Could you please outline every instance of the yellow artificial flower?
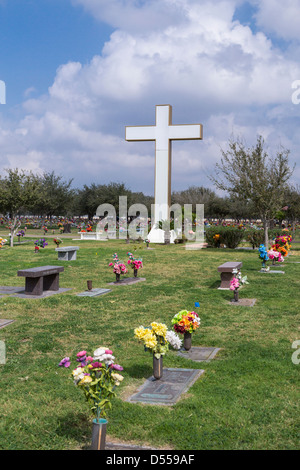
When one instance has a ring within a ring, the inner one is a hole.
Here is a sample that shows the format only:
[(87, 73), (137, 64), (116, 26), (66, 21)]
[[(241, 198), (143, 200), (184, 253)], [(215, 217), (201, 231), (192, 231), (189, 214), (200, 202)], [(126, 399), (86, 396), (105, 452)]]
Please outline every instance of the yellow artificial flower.
[(80, 381), (78, 385), (84, 385), (89, 383), (92, 382), (92, 378), (89, 376), (84, 376)]
[(147, 338), (146, 338), (145, 342), (145, 346), (150, 349), (154, 349), (157, 345), (157, 341), (155, 337), (152, 335)]
[(115, 385), (116, 383), (117, 387), (124, 378), (123, 376), (117, 373), (111, 373), (112, 378), (115, 380)]
[(144, 327), (143, 326), (139, 326), (141, 327), (135, 329), (134, 332), (135, 336), (140, 340), (142, 340), (146, 333), (146, 331)]
[(151, 324), (152, 329), (154, 332), (156, 334), (165, 338), (167, 331), (167, 326), (165, 324), (153, 322)]

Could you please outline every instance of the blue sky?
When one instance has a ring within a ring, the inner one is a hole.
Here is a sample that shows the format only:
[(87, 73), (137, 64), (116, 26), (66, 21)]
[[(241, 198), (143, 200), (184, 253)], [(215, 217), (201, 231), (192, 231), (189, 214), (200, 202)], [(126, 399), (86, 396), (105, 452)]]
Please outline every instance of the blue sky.
[(269, 154), (275, 153), (282, 145), (291, 151), (290, 162), (297, 164), (293, 179), (294, 184), (300, 184), (299, 153), (300, 138), (299, 125), (300, 105), (292, 102), (292, 83), (300, 79), (298, 19), (300, 15), (300, 0), (287, 0), (283, 3), (278, 0), (143, 0), (0, 0), (0, 79), (6, 83), (6, 104), (0, 104), (0, 174), (9, 167), (41, 172), (53, 170), (67, 179), (74, 178), (74, 187), (95, 183), (123, 182), (133, 190), (154, 194), (154, 143), (130, 143), (125, 141), (125, 125), (154, 125), (156, 103), (173, 105), (173, 124), (203, 123), (204, 141), (173, 143), (172, 190), (181, 190), (193, 185), (212, 186), (209, 177), (231, 137), (242, 137), (249, 146), (255, 143), (258, 135), (263, 135)]
[(5, 0), (0, 6), (0, 23), (1, 79), (7, 83), (7, 97), (8, 105), (12, 106), (21, 103), (27, 90), (34, 88), (36, 94), (42, 94), (47, 92), (48, 87), (52, 85), (56, 70), (60, 65), (70, 61), (78, 61), (85, 63), (101, 50), (113, 29), (108, 25), (97, 21), (80, 6), (73, 7), (69, 0)]

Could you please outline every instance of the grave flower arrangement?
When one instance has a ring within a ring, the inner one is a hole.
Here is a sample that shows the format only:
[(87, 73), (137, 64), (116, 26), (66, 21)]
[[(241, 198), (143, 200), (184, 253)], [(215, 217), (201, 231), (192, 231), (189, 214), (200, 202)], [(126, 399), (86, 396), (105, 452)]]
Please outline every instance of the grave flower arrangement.
[(277, 236), (274, 241), (276, 242), (272, 245), (271, 249), (280, 252), (283, 257), (286, 257), (291, 247), (291, 243), (292, 237), (291, 235), (286, 235), (282, 236)]
[(262, 270), (265, 271), (269, 270), (270, 269), (266, 266), (266, 262), (269, 260), (268, 253), (264, 245), (262, 243), (259, 247), (258, 252), (259, 250), (259, 257), (262, 261)]
[(170, 346), (175, 349), (180, 349), (182, 342), (178, 336), (173, 331), (169, 331), (166, 325), (162, 323), (152, 322), (149, 327), (140, 326), (134, 330), (134, 334), (137, 339), (144, 344), (144, 350), (150, 352), (153, 356), (153, 374), (156, 379), (160, 379), (162, 375), (162, 361), (163, 357), (168, 351)]
[(0, 237), (0, 248), (5, 245), (5, 244), (7, 241), (7, 240)]
[(143, 268), (142, 258), (137, 258), (139, 259), (134, 258), (132, 253), (128, 252), (127, 254), (129, 258), (127, 262), (127, 264), (131, 266), (131, 267), (134, 271), (134, 277), (137, 277), (137, 273), (139, 269)]
[(271, 248), (272, 249), (268, 250), (268, 256), (271, 261), (272, 259), (272, 262), (273, 266), (276, 262), (283, 262), (284, 260), (284, 258), (281, 252), (278, 251)]
[(59, 238), (54, 238), (53, 241), (56, 245), (58, 248), (60, 244), (64, 242)]
[(24, 236), (25, 234), (26, 233), (22, 230), (21, 230), (15, 235), (18, 237), (18, 241), (20, 242), (20, 238)]
[(238, 278), (234, 277), (233, 278), (230, 282), (230, 291), (231, 289), (234, 293), (234, 298), (233, 300), (234, 302), (238, 302), (239, 292), (240, 283)]
[(191, 340), (192, 334), (199, 328), (200, 324), (200, 319), (197, 313), (193, 311), (182, 310), (176, 314), (171, 321), (172, 324), (175, 331), (184, 335), (184, 349), (188, 351), (191, 347)]
[(127, 273), (128, 271), (126, 266), (123, 262), (119, 260), (117, 253), (114, 253), (113, 258), (113, 262), (110, 262), (109, 264), (110, 268), (111, 266), (113, 267), (113, 271), (116, 275), (116, 280), (119, 281), (121, 273), (123, 275)]
[(192, 333), (196, 331), (196, 329), (198, 329), (200, 325), (200, 320), (199, 316), (196, 312), (192, 311), (182, 310), (176, 314), (173, 318), (171, 322), (173, 326), (175, 331), (182, 334), (187, 333)]
[(39, 249), (42, 248), (43, 248), (49, 244), (44, 240), (46, 239), (37, 239), (35, 242), (35, 252), (39, 252)]
[[(89, 403), (91, 411), (97, 421), (107, 416), (107, 411), (112, 408), (111, 399), (116, 396), (115, 389), (120, 384), (124, 377), (119, 372), (123, 370), (123, 367), (113, 362), (115, 358), (112, 351), (105, 347), (101, 347), (94, 351), (93, 356), (89, 356), (86, 351), (80, 351), (77, 355), (77, 367), (72, 370), (71, 376), (75, 384), (83, 393), (87, 402)], [(71, 364), (70, 358), (66, 357), (60, 361), (59, 366), (69, 368)]]

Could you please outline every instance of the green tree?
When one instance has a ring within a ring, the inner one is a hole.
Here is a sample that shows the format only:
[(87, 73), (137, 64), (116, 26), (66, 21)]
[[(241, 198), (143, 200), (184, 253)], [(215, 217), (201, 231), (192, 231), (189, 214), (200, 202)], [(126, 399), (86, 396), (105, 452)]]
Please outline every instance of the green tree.
[(300, 219), (300, 190), (299, 186), (291, 186), (285, 191), (284, 200), (284, 206), (281, 210), (285, 213), (283, 218), (288, 220), (290, 224), (291, 222), (293, 232), (295, 232), (295, 225)]
[(87, 214), (90, 221), (96, 213), (98, 206), (105, 203), (113, 205), (116, 210), (117, 215), (119, 212), (119, 196), (127, 196), (128, 200), (128, 205), (131, 205), (132, 192), (128, 189), (127, 189), (123, 183), (114, 183), (112, 182), (107, 185), (97, 185), (94, 183), (89, 186), (84, 185), (83, 189), (78, 191), (78, 209), (79, 215), (83, 215)]
[(270, 157), (264, 149), (264, 139), (259, 135), (255, 146), (248, 148), (239, 140), (235, 141), (233, 139), (229, 141), (229, 148), (227, 151), (221, 150), (222, 154), (221, 162), (216, 164), (216, 176), (211, 176), (210, 178), (218, 189), (226, 191), (233, 197), (237, 197), (247, 203), (252, 203), (256, 212), (263, 222), (265, 237), (265, 246), (268, 247), (268, 230), (270, 222), (273, 218), (276, 211), (281, 208), (284, 198), (284, 192), (287, 188), (287, 184), (293, 172), (289, 165), (288, 159), (289, 155), (289, 150), (282, 148), (274, 157)]
[(31, 172), (27, 174), (24, 170), (14, 169), (5, 169), (7, 175), (3, 178), (0, 179), (0, 209), (4, 214), (8, 214), (10, 219), (10, 245), (13, 246), (13, 239), (16, 232), (21, 225), (17, 216), (22, 212), (29, 209), (36, 201), (40, 196), (40, 190), (39, 178)]
[(74, 196), (74, 190), (71, 189), (72, 181), (74, 180), (65, 181), (62, 176), (57, 176), (53, 171), (48, 173), (46, 171), (39, 180), (40, 186), (40, 192), (39, 197), (35, 200), (32, 208), (33, 212), (50, 218), (51, 221), (52, 216), (63, 216), (67, 215), (71, 207)]

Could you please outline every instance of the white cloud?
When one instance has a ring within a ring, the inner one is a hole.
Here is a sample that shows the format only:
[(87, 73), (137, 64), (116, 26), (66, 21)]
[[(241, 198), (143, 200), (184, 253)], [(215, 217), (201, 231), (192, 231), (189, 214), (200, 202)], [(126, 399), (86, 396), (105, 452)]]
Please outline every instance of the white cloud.
[(286, 0), (283, 2), (279, 0), (254, 0), (253, 3), (257, 6), (258, 10), (256, 16), (257, 24), (267, 32), (272, 33), (284, 39), (288, 40), (292, 39), (299, 40), (299, 24), (300, 4), (300, 0)]
[[(224, 147), (232, 134), (241, 135), (251, 144), (256, 140), (257, 134), (262, 133), (267, 140), (278, 141), (282, 134), (293, 149), (299, 143), (296, 136), (296, 122), (283, 128), (282, 123), (293, 113), (297, 119), (298, 108), (291, 104), (292, 82), (300, 76), (300, 67), (297, 60), (274, 47), (264, 32), (253, 33), (250, 27), (233, 20), (236, 5), (242, 2), (231, 0), (199, 2), (195, 0), (151, 0), (147, 1), (119, 0), (72, 0), (75, 5), (82, 5), (99, 19), (108, 22), (117, 28), (105, 45), (104, 49), (88, 63), (71, 62), (61, 65), (47, 94), (35, 99), (27, 99), (23, 105), (24, 117), (14, 124), (0, 125), (1, 166), (11, 165), (29, 169), (52, 169), (69, 177), (74, 177), (77, 184), (94, 182), (123, 181), (134, 189), (152, 193), (154, 183), (154, 144), (125, 142), (125, 125), (153, 125), (155, 118), (155, 104), (173, 104), (173, 123), (201, 122), (204, 126), (204, 141), (177, 143), (173, 147), (173, 187), (182, 189), (190, 184), (210, 185), (207, 177), (220, 155), (220, 146)], [(265, 0), (258, 16), (269, 3)]]

